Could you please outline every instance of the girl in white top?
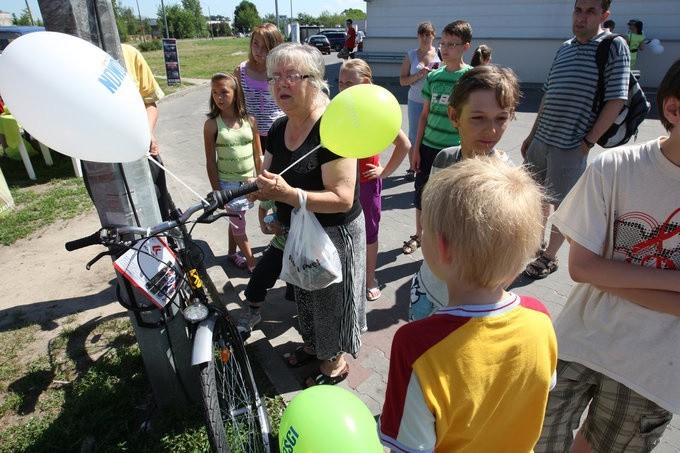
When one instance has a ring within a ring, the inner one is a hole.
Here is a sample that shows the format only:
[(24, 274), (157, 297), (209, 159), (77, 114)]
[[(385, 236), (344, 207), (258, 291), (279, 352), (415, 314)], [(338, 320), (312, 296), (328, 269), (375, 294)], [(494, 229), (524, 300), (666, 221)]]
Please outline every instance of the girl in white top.
[[(404, 58), (401, 66), (400, 81), (400, 86), (409, 86), (408, 101), (409, 140), (413, 148), (418, 128), (418, 123), (422, 110), (424, 101), (420, 95), (426, 76), (430, 71), (439, 67), (441, 60), (436, 49), (432, 44), (435, 38), (435, 29), (431, 22), (421, 22), (418, 27), (419, 48), (408, 51)], [(414, 170), (411, 166), (407, 172), (407, 178), (412, 180), (416, 177)], [(409, 164), (412, 162), (412, 147), (409, 153)]]

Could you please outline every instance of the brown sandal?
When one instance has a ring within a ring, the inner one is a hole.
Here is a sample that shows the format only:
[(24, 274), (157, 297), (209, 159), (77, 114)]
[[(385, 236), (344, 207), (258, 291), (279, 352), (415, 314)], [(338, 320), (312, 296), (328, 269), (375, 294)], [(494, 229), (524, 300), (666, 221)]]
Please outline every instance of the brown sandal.
[(419, 236), (413, 234), (408, 241), (404, 241), (402, 248), (403, 254), (411, 254), (421, 246), (421, 242)]
[(528, 264), (523, 273), (526, 277), (533, 279), (543, 279), (558, 269), (558, 262), (556, 259), (552, 259), (547, 256), (544, 251), (541, 251), (535, 260)]
[(350, 364), (346, 363), (342, 370), (338, 375), (334, 376), (329, 376), (323, 373), (319, 367), (318, 372), (307, 377), (305, 381), (305, 387), (307, 388), (312, 387), (318, 385), (335, 385), (343, 381), (348, 377), (349, 371), (349, 365)]

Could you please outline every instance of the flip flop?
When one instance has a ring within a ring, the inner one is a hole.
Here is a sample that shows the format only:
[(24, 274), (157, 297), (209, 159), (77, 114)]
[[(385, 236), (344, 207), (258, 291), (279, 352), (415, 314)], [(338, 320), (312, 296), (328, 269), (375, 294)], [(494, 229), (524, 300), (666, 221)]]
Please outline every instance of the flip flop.
[(227, 256), (239, 269), (247, 269), (247, 260), (241, 255), (237, 252)]
[[(286, 361), (289, 367), (294, 368), (301, 367), (317, 359), (316, 354), (311, 354), (305, 351), (303, 346), (299, 346), (294, 352), (286, 357)], [(295, 358), (295, 364), (291, 363), (291, 358)]]
[(403, 253), (408, 255), (413, 253), (421, 246), (421, 242), (419, 236), (415, 235), (411, 235), (408, 241), (404, 241), (402, 248)]
[(380, 298), (381, 296), (381, 292), (379, 286), (376, 285), (375, 287), (369, 288), (366, 291), (366, 297), (367, 301), (374, 301)]
[(336, 376), (329, 376), (321, 372), (320, 368), (318, 369), (316, 374), (313, 374), (307, 377), (305, 381), (305, 387), (307, 388), (312, 387), (318, 385), (335, 385), (343, 381), (348, 377), (349, 371), (349, 364), (345, 363), (343, 370)]

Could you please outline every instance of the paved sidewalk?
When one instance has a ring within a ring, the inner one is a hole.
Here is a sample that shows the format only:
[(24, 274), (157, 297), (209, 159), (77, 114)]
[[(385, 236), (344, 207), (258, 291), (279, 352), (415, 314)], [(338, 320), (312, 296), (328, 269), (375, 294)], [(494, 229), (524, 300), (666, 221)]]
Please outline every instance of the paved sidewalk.
[[(356, 392), (375, 415), (381, 412), (387, 377), (391, 340), (397, 328), (406, 322), (411, 278), (421, 264), (422, 254), (418, 251), (411, 255), (402, 254), (401, 245), (414, 231), (413, 185), (403, 178), (407, 165), (406, 161), (395, 174), (384, 181), (377, 277), (381, 284), (382, 298), (368, 304), (368, 331), (363, 335), (361, 352), (357, 359), (348, 358), (351, 370), (348, 379), (339, 385)], [(173, 171), (181, 174), (183, 180), (201, 194), (207, 193), (209, 186), (205, 174), (202, 138), (202, 128), (209, 97), (209, 86), (200, 85), (162, 100), (157, 135), (166, 164)], [(280, 281), (269, 293), (262, 312), (264, 318), (253, 335), (259, 342), (267, 340), (280, 359), (269, 360), (269, 369), (280, 392), (289, 399), (301, 390), (300, 383), (312, 371), (309, 366), (291, 370), (283, 363), (283, 355), (302, 343), (297, 328), (295, 303), (284, 300), (285, 284)], [(559, 314), (573, 283), (568, 274), (567, 264), (568, 246), (564, 245), (558, 256), (561, 264), (559, 270), (544, 280), (532, 281), (520, 278), (513, 284), (513, 290), (519, 294), (531, 295), (544, 302), (554, 318)], [(248, 283), (248, 274), (235, 268), (226, 258), (226, 226), (221, 224), (196, 228), (196, 236), (208, 242), (214, 253), (214, 269), (223, 269), (240, 295)], [(515, 163), (521, 163), (520, 146), (533, 124), (536, 104), (541, 95), (530, 87), (516, 119), (509, 127), (499, 147), (507, 151)], [(249, 240), (256, 253), (263, 251), (270, 238), (262, 235), (257, 227), (257, 209), (253, 209), (247, 215)], [(680, 421), (674, 420), (656, 451), (665, 453), (680, 452)], [(664, 134), (658, 120), (646, 120), (637, 140), (646, 140)], [(176, 203), (181, 207), (193, 201), (188, 191), (173, 181), (169, 182)], [(393, 82), (386, 85), (402, 101), (403, 129), (407, 127), (404, 91)], [(327, 77), (332, 86), (332, 93), (336, 92), (337, 64), (328, 67)], [(381, 158), (384, 164), (390, 156), (388, 150)], [(597, 147), (592, 155), (603, 151)]]

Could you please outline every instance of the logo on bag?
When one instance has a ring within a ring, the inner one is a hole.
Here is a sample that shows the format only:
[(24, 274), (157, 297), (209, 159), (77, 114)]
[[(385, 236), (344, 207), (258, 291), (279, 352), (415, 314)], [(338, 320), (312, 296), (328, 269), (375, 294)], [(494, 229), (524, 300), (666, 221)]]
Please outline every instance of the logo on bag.
[(290, 254), (289, 253), (288, 257), (290, 264), (295, 267), (296, 271), (299, 272), (318, 267), (321, 265), (320, 261), (318, 258), (316, 259), (310, 263), (306, 263), (302, 265), (302, 267), (298, 266), (295, 262), (292, 255)]

